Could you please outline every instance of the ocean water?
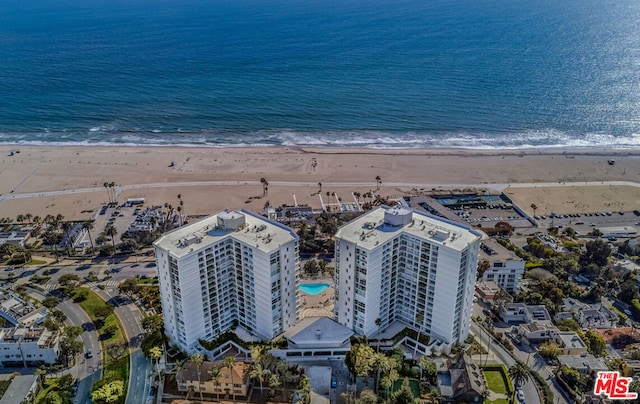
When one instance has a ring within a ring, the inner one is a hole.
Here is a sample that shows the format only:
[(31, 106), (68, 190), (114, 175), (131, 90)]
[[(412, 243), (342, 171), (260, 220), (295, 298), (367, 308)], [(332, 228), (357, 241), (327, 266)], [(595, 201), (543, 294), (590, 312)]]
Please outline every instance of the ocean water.
[(50, 144), (239, 145), (294, 145), (376, 147), (462, 147), (466, 148), (595, 147), (640, 148), (640, 2), (636, 0), (155, 0), (59, 0), (39, 1), (3, 0), (0, 4), (0, 143)]

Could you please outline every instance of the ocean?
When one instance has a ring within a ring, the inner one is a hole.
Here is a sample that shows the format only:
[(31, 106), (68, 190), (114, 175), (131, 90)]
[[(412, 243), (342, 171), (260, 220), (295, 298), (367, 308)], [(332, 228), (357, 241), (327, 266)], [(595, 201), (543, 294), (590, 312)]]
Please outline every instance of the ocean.
[(41, 1), (3, 0), (0, 4), (0, 144), (110, 145), (291, 146), (402, 148), (458, 147), (471, 149), (554, 147), (640, 148), (640, 2), (636, 0), (155, 0), (59, 0)]

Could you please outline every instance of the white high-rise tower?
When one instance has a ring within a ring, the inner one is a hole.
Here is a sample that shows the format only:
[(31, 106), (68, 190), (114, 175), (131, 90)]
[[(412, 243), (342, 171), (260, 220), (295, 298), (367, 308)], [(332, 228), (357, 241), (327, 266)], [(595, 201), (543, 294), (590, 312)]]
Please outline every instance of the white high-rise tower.
[(298, 315), (296, 283), (299, 269), (298, 238), (292, 229), (250, 212), (243, 211), (225, 211), (167, 233), (154, 243), (159, 277), (159, 282), (166, 334), (170, 341), (181, 349), (190, 353), (196, 350), (199, 339), (209, 340), (237, 325), (257, 336), (266, 339), (273, 338), (295, 323)]
[(441, 218), (398, 207), (381, 207), (362, 216), (341, 227), (336, 234), (335, 314), (337, 321), (362, 335), (371, 336), (379, 330), (376, 320), (380, 319), (380, 330), (396, 322), (400, 322), (450, 346), (465, 340), (469, 331), (478, 256), (481, 234), (463, 225)]

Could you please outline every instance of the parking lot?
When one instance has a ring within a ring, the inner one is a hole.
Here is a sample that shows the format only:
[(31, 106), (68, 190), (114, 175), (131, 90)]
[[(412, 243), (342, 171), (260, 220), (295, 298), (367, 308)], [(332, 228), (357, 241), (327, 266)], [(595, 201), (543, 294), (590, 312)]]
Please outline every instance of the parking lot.
[(616, 227), (631, 226), (640, 229), (640, 211), (625, 212), (602, 212), (578, 214), (565, 214), (549, 216), (535, 216), (539, 228), (557, 227), (561, 229), (570, 227), (577, 231), (579, 235), (585, 235), (589, 233), (594, 229), (610, 227)]
[(136, 216), (142, 209), (141, 207), (127, 206), (122, 205), (115, 207), (108, 207), (104, 204), (99, 211), (94, 223), (94, 228), (92, 231), (92, 237), (93, 237), (103, 231), (107, 225), (111, 224), (115, 227), (117, 231), (115, 243), (118, 243), (122, 234), (126, 233), (131, 223), (135, 220)]
[(510, 204), (502, 203), (484, 205), (452, 208), (451, 210), (465, 222), (471, 225), (475, 225), (480, 224), (484, 227), (492, 227), (498, 222), (507, 222), (515, 228), (530, 227), (531, 223), (514, 209)]

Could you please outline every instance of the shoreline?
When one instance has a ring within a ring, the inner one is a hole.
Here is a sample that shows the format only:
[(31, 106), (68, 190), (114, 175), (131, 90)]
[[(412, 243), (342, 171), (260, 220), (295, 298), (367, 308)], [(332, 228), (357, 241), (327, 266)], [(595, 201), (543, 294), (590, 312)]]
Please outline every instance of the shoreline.
[[(130, 198), (145, 197), (148, 204), (161, 205), (165, 203), (177, 204), (176, 194), (182, 194), (187, 215), (209, 214), (227, 208), (260, 211), (267, 202), (272, 206), (303, 204), (316, 208), (338, 196), (346, 202), (352, 201), (356, 192), (363, 195), (372, 190), (384, 197), (396, 198), (413, 193), (452, 189), (488, 189), (503, 190), (512, 184), (603, 182), (638, 182), (640, 171), (637, 160), (640, 150), (585, 149), (493, 150), (445, 149), (395, 149), (391, 150), (323, 147), (241, 147), (219, 148), (208, 147), (106, 146), (20, 146), (0, 146), (0, 217), (15, 217), (28, 212), (42, 216), (61, 213), (68, 219), (85, 220), (109, 198), (104, 183), (115, 182), (119, 202)], [(604, 204), (623, 198), (621, 204), (640, 209), (640, 195), (621, 186), (617, 192), (590, 188), (599, 211)], [(266, 196), (260, 182), (261, 177), (269, 182)], [(512, 188), (516, 194), (532, 194), (525, 189)], [(381, 176), (379, 192), (376, 176)], [(10, 151), (20, 151), (11, 156)]]
[(565, 155), (569, 154), (601, 156), (606, 155), (640, 156), (640, 147), (606, 147), (601, 145), (583, 146), (560, 146), (506, 147), (464, 147), (442, 146), (418, 147), (372, 147), (333, 145), (294, 145), (272, 144), (223, 144), (219, 145), (207, 144), (163, 144), (97, 143), (93, 144), (81, 143), (58, 143), (53, 142), (37, 144), (23, 143), (0, 143), (0, 153), (4, 152), (5, 148), (9, 150), (31, 149), (146, 149), (211, 150), (288, 150), (314, 154), (366, 154), (403, 155), (407, 154), (430, 155), (453, 155), (468, 154), (493, 156), (494, 155)]

